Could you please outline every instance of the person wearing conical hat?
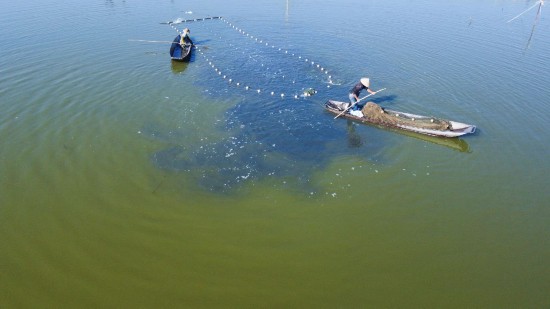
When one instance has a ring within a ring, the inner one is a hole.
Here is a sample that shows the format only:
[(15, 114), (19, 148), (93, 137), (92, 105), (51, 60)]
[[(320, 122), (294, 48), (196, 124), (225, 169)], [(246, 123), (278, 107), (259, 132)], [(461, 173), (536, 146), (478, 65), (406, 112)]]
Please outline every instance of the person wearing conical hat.
[(190, 32), (191, 31), (187, 28), (185, 28), (182, 33), (181, 36), (180, 41), (180, 45), (193, 45), (193, 43), (189, 36)]
[(359, 82), (350, 90), (349, 94), (349, 98), (351, 105), (355, 104), (359, 99), (359, 95), (362, 90), (366, 89), (370, 94), (374, 94), (375, 92), (370, 89), (370, 79), (367, 77), (363, 77), (365, 78), (361, 78)]

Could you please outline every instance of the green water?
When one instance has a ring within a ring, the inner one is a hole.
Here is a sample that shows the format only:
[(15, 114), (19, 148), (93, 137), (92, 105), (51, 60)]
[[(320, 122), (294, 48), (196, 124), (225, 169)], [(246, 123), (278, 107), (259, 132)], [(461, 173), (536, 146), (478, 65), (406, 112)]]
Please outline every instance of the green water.
[[(450, 2), (366, 1), (360, 5), (350, 0), (317, 2), (243, 1), (230, 2), (167, 1), (156, 4), (130, 1), (0, 3), (0, 271), (0, 307), (7, 308), (66, 307), (415, 307), (544, 308), (550, 306), (550, 254), (548, 152), (550, 41), (544, 11), (527, 50), (535, 10), (513, 23), (505, 22), (535, 3), (510, 1)], [(479, 126), (477, 134), (454, 140), (425, 139), (379, 128), (348, 123), (323, 111), (322, 104), (329, 98), (344, 100), (356, 79), (366, 74), (372, 77), (374, 89), (387, 88), (379, 103), (397, 110), (439, 116)], [(132, 42), (127, 39), (172, 40), (177, 33), (161, 21), (220, 15), (251, 33), (328, 67), (337, 85), (324, 84), (325, 74), (273, 49), (262, 47), (218, 20), (189, 24), (193, 39), (207, 47), (188, 64), (170, 64), (167, 45)], [(204, 58), (208, 57), (232, 78), (263, 89), (260, 94), (226, 83)], [(320, 91), (315, 97), (292, 99), (292, 95), (311, 85)], [(326, 48), (326, 35), (340, 38), (337, 46)], [(287, 98), (271, 97), (268, 92), (287, 93)], [(29, 48), (36, 36), (42, 42)]]

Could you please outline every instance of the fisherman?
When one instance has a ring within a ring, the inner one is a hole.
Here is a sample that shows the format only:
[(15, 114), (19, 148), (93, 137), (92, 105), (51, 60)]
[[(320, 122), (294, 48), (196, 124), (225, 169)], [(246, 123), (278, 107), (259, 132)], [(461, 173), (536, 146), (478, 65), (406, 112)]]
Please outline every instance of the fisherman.
[[(358, 101), (359, 101), (359, 95), (362, 90), (366, 89), (370, 94), (374, 94), (375, 92), (370, 89), (370, 79), (366, 77), (362, 78), (361, 78), (359, 83), (358, 83), (350, 90), (349, 95), (349, 99), (351, 104), (350, 106), (354, 104)], [(353, 109), (358, 111), (358, 108), (356, 104)]]
[(187, 28), (185, 28), (182, 33), (181, 36), (180, 40), (180, 44), (183, 48), (184, 45), (193, 45), (193, 43), (189, 36), (190, 32), (191, 31)]

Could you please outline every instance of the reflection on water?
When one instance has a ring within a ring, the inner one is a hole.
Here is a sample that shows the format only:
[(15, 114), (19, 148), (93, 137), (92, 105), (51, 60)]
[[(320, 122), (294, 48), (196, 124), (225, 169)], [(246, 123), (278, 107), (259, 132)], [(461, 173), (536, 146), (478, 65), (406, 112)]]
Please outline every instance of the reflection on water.
[(174, 74), (179, 74), (183, 73), (189, 64), (188, 62), (185, 62), (171, 61), (171, 69)]
[(469, 145), (465, 139), (461, 138), (450, 138), (430, 136), (425, 135), (407, 131), (403, 130), (391, 129), (400, 134), (401, 134), (418, 139), (442, 146), (461, 152), (468, 153), (472, 152)]
[(363, 142), (361, 136), (355, 132), (355, 129), (354, 122), (348, 119), (347, 122), (347, 131), (348, 143), (348, 147), (353, 148), (357, 148), (362, 146)]

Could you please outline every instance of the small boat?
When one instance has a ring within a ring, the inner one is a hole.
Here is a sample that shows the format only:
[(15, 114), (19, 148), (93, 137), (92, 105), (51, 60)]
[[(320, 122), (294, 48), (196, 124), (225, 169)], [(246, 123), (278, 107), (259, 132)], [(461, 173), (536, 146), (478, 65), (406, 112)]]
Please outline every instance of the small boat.
[(173, 41), (171, 45), (170, 52), (171, 59), (175, 61), (184, 61), (188, 62), (190, 60), (191, 56), (191, 51), (193, 46), (192, 44), (188, 44), (182, 45), (180, 43), (181, 36), (179, 34)]
[(430, 136), (447, 137), (456, 137), (476, 132), (476, 126), (468, 124), (438, 118), (395, 111), (383, 108), (372, 102), (368, 102), (361, 110), (347, 111), (341, 114), (345, 110), (349, 104), (344, 102), (330, 100), (325, 103), (325, 109), (330, 112), (344, 118), (364, 123), (369, 123), (387, 127), (394, 128), (426, 135)]

